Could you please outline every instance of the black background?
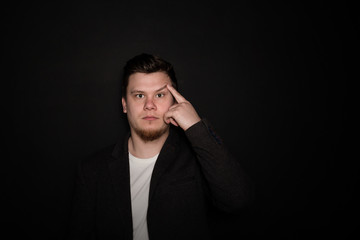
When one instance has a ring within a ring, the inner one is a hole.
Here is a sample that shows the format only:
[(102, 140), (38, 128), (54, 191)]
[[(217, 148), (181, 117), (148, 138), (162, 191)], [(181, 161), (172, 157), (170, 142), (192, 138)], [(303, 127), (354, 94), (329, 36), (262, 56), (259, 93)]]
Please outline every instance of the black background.
[(353, 7), (344, 2), (334, 3), (323, 1), (308, 3), (275, 3), (254, 1), (131, 1), (67, 2), (55, 3), (14, 3), (3, 6), (3, 88), (3, 110), (10, 110), (2, 118), (7, 121), (2, 125), (5, 135), (2, 173), (4, 177), (2, 226), (12, 237), (23, 236), (33, 239), (63, 239), (66, 233), (77, 160), (114, 142), (126, 131), (124, 119), (120, 112), (120, 100), (119, 81), (123, 66), (128, 59), (142, 52), (157, 54), (174, 64), (181, 92), (193, 104), (200, 114), (209, 120), (230, 149), (240, 160), (255, 183), (256, 190), (254, 202), (239, 217), (218, 215), (219, 227), (214, 234), (240, 239), (262, 239), (275, 237), (281, 239), (316, 239), (335, 236), (345, 239), (358, 227), (358, 208), (355, 204), (355, 183), (357, 179), (356, 157), (351, 154), (356, 145), (351, 136), (355, 135), (350, 113), (358, 109), (351, 107), (350, 80), (359, 80), (352, 75), (358, 68), (355, 51), (359, 21)]

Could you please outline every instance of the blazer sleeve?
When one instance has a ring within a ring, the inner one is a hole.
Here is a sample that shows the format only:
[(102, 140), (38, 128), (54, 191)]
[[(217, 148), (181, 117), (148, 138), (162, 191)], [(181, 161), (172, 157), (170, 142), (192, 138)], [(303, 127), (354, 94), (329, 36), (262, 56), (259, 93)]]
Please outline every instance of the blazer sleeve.
[(240, 210), (250, 199), (250, 182), (249, 178), (245, 173), (238, 160), (231, 155), (224, 145), (222, 140), (215, 132), (210, 124), (206, 119), (202, 119), (201, 121), (195, 124), (185, 131), (185, 133), (196, 155), (206, 181), (209, 188), (213, 204), (218, 208), (224, 211), (233, 213)]

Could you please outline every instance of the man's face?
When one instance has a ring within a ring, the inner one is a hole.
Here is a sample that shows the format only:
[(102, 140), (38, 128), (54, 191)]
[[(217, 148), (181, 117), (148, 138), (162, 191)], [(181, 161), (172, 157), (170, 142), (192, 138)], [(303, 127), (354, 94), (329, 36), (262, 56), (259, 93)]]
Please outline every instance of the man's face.
[(132, 133), (139, 135), (144, 141), (153, 141), (169, 131), (169, 126), (164, 121), (164, 115), (173, 104), (174, 102), (173, 97), (165, 85), (171, 84), (171, 81), (167, 74), (160, 72), (156, 72), (148, 74), (142, 73), (137, 73), (130, 75), (126, 92), (126, 99), (122, 97), (122, 104), (124, 113), (127, 113), (127, 116)]

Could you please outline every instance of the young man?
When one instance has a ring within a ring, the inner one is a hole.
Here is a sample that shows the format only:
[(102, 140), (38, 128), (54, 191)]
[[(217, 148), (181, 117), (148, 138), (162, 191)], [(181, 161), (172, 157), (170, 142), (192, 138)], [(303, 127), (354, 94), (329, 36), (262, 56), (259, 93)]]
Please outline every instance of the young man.
[(126, 113), (131, 132), (120, 142), (113, 147), (106, 149), (80, 164), (75, 198), (71, 237), (73, 239), (135, 239), (140, 240), (211, 239), (208, 223), (208, 210), (211, 204), (224, 211), (233, 213), (241, 209), (248, 197), (248, 191), (245, 176), (237, 160), (229, 154), (206, 120), (200, 118), (193, 106), (177, 90), (177, 82), (174, 70), (170, 63), (156, 56), (145, 54), (141, 54), (128, 61), (125, 67), (122, 85), (122, 102), (123, 112)]

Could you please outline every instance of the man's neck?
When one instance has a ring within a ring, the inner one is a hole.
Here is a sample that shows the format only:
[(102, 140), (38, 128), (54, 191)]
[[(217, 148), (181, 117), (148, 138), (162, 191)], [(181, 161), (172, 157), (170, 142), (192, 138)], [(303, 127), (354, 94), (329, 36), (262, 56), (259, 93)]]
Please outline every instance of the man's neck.
[(154, 156), (160, 152), (169, 134), (169, 131), (165, 132), (161, 137), (155, 140), (151, 141), (145, 141), (140, 138), (137, 134), (132, 131), (131, 132), (131, 136), (128, 141), (128, 148), (130, 153), (134, 156), (140, 158), (150, 158)]

